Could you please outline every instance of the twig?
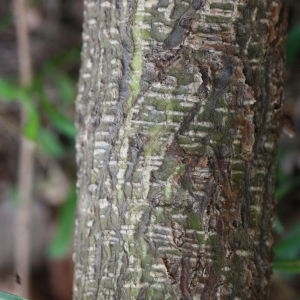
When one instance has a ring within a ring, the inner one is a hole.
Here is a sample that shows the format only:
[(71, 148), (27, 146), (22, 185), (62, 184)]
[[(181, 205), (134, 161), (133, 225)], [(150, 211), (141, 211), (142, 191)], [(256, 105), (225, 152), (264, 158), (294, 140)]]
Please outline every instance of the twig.
[[(16, 292), (23, 297), (28, 297), (29, 291), (30, 269), (30, 210), (32, 198), (32, 194), (34, 161), (35, 144), (21, 134), (20, 139), (19, 165), (18, 174), (18, 183), (19, 199), (15, 223), (15, 242), (14, 249), (16, 273), (20, 276), (21, 284), (16, 283)], [(19, 78), (21, 86), (26, 86), (30, 84), (32, 80), (32, 67), (30, 53), (29, 37), (26, 19), (26, 0), (14, 0), (14, 10), (16, 31), (18, 48), (19, 68)], [(23, 106), (21, 104), (21, 118), (22, 126), (24, 126), (27, 117)]]

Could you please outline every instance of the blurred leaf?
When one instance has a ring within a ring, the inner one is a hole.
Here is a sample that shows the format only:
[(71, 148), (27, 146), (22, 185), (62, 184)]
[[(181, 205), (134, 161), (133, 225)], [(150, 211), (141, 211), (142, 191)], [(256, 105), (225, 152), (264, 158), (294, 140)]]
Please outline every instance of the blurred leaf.
[(35, 106), (29, 101), (25, 101), (24, 104), (26, 115), (26, 119), (23, 130), (24, 136), (31, 140), (32, 140), (36, 141), (38, 132), (39, 130), (39, 117), (38, 112)]
[(286, 51), (287, 65), (291, 65), (295, 60), (299, 54), (300, 52), (300, 24), (296, 26), (288, 33), (288, 35), (286, 43)]
[(276, 181), (277, 183), (275, 191), (275, 198), (278, 202), (279, 201), (289, 194), (292, 190), (300, 186), (300, 176), (296, 177), (285, 173), (282, 169), (282, 161), (294, 150), (285, 148), (284, 149), (280, 149), (277, 153), (276, 162)]
[(76, 138), (75, 137), (75, 127), (72, 121), (70, 121), (67, 117), (62, 115), (53, 105), (44, 99), (43, 98), (42, 105), (44, 110), (50, 120), (57, 129), (63, 134), (72, 139)]
[(38, 142), (44, 152), (48, 154), (50, 156), (57, 159), (62, 157), (65, 151), (65, 150), (63, 146), (59, 140), (55, 135), (54, 133), (46, 129), (40, 129), (38, 138)]
[(19, 202), (19, 197), (18, 190), (16, 186), (11, 186), (10, 188), (9, 186), (8, 192), (8, 196), (7, 198), (14, 207), (18, 207), (17, 206)]
[(76, 46), (61, 53), (57, 55), (50, 60), (49, 59), (48, 63), (53, 65), (57, 67), (61, 67), (67, 65), (71, 65), (75, 63), (78, 63), (80, 60), (81, 47), (77, 46)]
[(300, 185), (300, 177), (292, 177), (292, 179), (289, 175), (286, 179), (287, 180), (281, 180), (281, 184), (277, 187), (276, 186), (275, 195), (276, 200), (280, 200), (295, 188)]
[(12, 15), (6, 15), (8, 16), (1, 17), (0, 22), (0, 33), (4, 31), (12, 22), (13, 18), (12, 19)]
[(2, 79), (0, 79), (0, 96), (1, 100), (6, 101), (22, 101), (29, 98), (27, 93), (25, 90), (25, 89), (20, 88), (16, 85), (12, 83), (8, 80)]
[[(37, 95), (42, 109), (41, 113), (45, 113), (49, 123), (55, 127), (57, 131), (72, 140), (75, 138), (75, 129), (74, 122), (67, 115), (68, 112), (73, 111), (74, 100), (76, 93), (75, 82), (69, 76), (62, 72), (59, 65), (69, 58), (68, 56), (71, 52), (71, 57), (73, 52), (72, 50), (62, 55), (57, 56), (57, 57), (47, 61), (43, 68), (42, 72), (36, 75), (31, 86), (31, 93)], [(45, 93), (45, 83), (49, 80), (54, 83), (54, 87), (53, 87), (58, 95), (60, 101), (59, 105), (53, 104), (51, 99), (48, 99)], [(80, 56), (77, 47), (74, 56), (78, 57)]]
[(20, 297), (9, 293), (3, 292), (0, 291), (0, 300), (25, 300), (25, 298)]
[(285, 238), (274, 246), (275, 256), (278, 259), (293, 259), (297, 258), (300, 252), (300, 242), (299, 244), (300, 238), (300, 223), (298, 223), (291, 229)]
[(5, 101), (16, 101), (21, 102), (25, 110), (26, 120), (23, 128), (23, 132), (24, 136), (31, 140), (36, 140), (37, 134), (39, 127), (39, 115), (35, 105), (31, 98), (26, 89), (19, 88), (18, 86), (14, 85), (7, 80), (0, 79), (0, 98)]
[(300, 260), (275, 260), (273, 263), (273, 269), (280, 272), (297, 273), (299, 274), (300, 272)]
[(43, 0), (30, 0), (29, 4), (30, 2), (30, 6), (38, 5), (38, 4), (42, 3)]
[(58, 73), (56, 78), (59, 90), (60, 98), (64, 103), (74, 103), (75, 93), (75, 85), (71, 78), (60, 72), (61, 73)]
[(64, 204), (60, 209), (58, 221), (58, 230), (56, 235), (48, 248), (48, 252), (49, 256), (56, 259), (65, 257), (70, 249), (70, 244), (72, 240), (74, 224), (75, 217), (76, 203), (76, 189), (74, 184), (71, 189), (70, 194), (67, 199), (67, 200)]
[(277, 217), (279, 216), (275, 217), (274, 226), (275, 231), (279, 234), (283, 234), (284, 232), (284, 228), (279, 218)]
[(70, 104), (72, 100), (72, 104), (74, 103), (75, 93), (76, 93), (75, 88), (75, 83), (71, 78), (70, 76), (60, 70), (54, 63), (50, 62), (48, 62), (44, 67), (43, 72), (43, 76), (46, 77), (51, 78), (56, 82), (60, 98), (62, 102)]

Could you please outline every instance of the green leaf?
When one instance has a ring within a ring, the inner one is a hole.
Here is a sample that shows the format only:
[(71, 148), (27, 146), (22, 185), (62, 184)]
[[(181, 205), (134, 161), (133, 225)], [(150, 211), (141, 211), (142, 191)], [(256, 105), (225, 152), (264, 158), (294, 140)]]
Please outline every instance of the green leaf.
[(291, 65), (296, 59), (300, 52), (300, 24), (299, 24), (291, 30), (288, 34), (287, 40), (286, 43), (286, 51), (287, 65)]
[(55, 135), (55, 134), (50, 131), (46, 129), (40, 129), (39, 131), (38, 142), (41, 147), (42, 150), (50, 156), (56, 159), (58, 159), (62, 157), (65, 151), (65, 150), (62, 144), (59, 140)]
[(72, 139), (76, 138), (75, 137), (76, 130), (75, 129), (75, 125), (69, 120), (61, 115), (56, 115), (52, 120), (54, 124), (61, 133)]
[(72, 139), (76, 138), (75, 137), (75, 128), (74, 123), (60, 113), (50, 102), (43, 99), (42, 101), (42, 105), (45, 112), (50, 120), (57, 129), (63, 134)]
[(12, 294), (0, 291), (0, 300), (24, 300), (26, 299)]
[(0, 96), (1, 100), (9, 102), (12, 101), (22, 101), (29, 98), (27, 93), (25, 89), (20, 88), (16, 85), (12, 83), (8, 80), (2, 79), (0, 79)]
[(300, 242), (299, 244), (300, 238), (300, 223), (297, 223), (289, 232), (286, 237), (274, 246), (275, 256), (278, 259), (293, 259), (297, 258), (297, 257), (300, 252)]
[(0, 33), (1, 33), (12, 23), (13, 19), (11, 14), (9, 15), (3, 17), (3, 15), (0, 20)]
[(16, 101), (21, 102), (25, 110), (26, 118), (25, 123), (23, 129), (23, 133), (25, 137), (31, 140), (36, 140), (39, 127), (39, 115), (36, 107), (26, 89), (19, 88), (19, 87), (9, 82), (8, 80), (0, 79), (0, 98), (5, 101), (9, 102), (12, 101)]
[(277, 187), (275, 191), (275, 196), (276, 200), (280, 200), (295, 188), (299, 186), (300, 184), (300, 176), (294, 178), (290, 178), (289, 176), (289, 180), (286, 180)]
[(70, 248), (70, 244), (72, 240), (74, 224), (75, 217), (76, 203), (76, 189), (74, 184), (67, 199), (67, 200), (61, 208), (59, 212), (58, 225), (58, 230), (56, 235), (50, 245), (48, 249), (48, 255), (53, 258), (57, 259), (62, 258), (66, 256)]
[(300, 274), (300, 260), (275, 260), (273, 263), (273, 269), (280, 272), (284, 272)]
[(67, 103), (74, 103), (75, 95), (76, 94), (75, 89), (75, 84), (71, 79), (70, 77), (61, 72), (57, 72), (56, 80), (58, 87), (59, 91), (59, 95), (62, 102)]
[(284, 228), (279, 218), (277, 217), (279, 216), (276, 216), (274, 222), (274, 227), (275, 231), (279, 234), (283, 234), (284, 232)]
[(24, 104), (26, 116), (25, 124), (24, 125), (23, 132), (24, 136), (31, 140), (36, 141), (39, 129), (39, 115), (37, 110), (35, 106), (29, 101), (25, 101)]
[(289, 181), (289, 176), (284, 172), (283, 171), (281, 167), (281, 164), (287, 154), (288, 156), (291, 151), (293, 151), (290, 149), (278, 149), (278, 151), (276, 157), (276, 181), (279, 185), (283, 184), (288, 181)]
[(48, 61), (48, 64), (50, 64), (56, 67), (61, 67), (59, 68), (65, 67), (69, 65), (74, 65), (74, 63), (77, 64), (80, 59), (81, 47), (76, 46), (63, 52), (55, 56)]

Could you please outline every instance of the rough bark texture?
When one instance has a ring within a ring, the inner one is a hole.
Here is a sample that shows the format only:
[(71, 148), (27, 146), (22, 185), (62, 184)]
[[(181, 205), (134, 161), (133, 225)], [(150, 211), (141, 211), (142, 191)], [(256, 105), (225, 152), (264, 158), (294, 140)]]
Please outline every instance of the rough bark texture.
[(77, 103), (77, 156), (79, 168), (78, 177), (78, 213), (76, 225), (74, 299), (266, 299), (271, 271), (272, 217), (274, 180), (273, 173), (274, 153), (278, 134), (282, 96), (283, 51), (282, 46), (285, 28), (283, 2), (279, 0), (121, 0), (86, 0), (83, 40), (82, 65)]

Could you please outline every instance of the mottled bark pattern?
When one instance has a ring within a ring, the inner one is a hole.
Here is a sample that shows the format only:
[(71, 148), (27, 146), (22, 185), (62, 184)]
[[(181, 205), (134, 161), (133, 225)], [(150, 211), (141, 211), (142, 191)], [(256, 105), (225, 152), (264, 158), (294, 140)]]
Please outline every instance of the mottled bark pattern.
[(271, 271), (270, 257), (274, 181), (273, 174), (274, 153), (278, 134), (282, 94), (284, 11), (281, 0), (110, 0), (86, 0), (83, 40), (82, 65), (77, 103), (78, 209), (76, 225), (74, 299), (266, 299)]

